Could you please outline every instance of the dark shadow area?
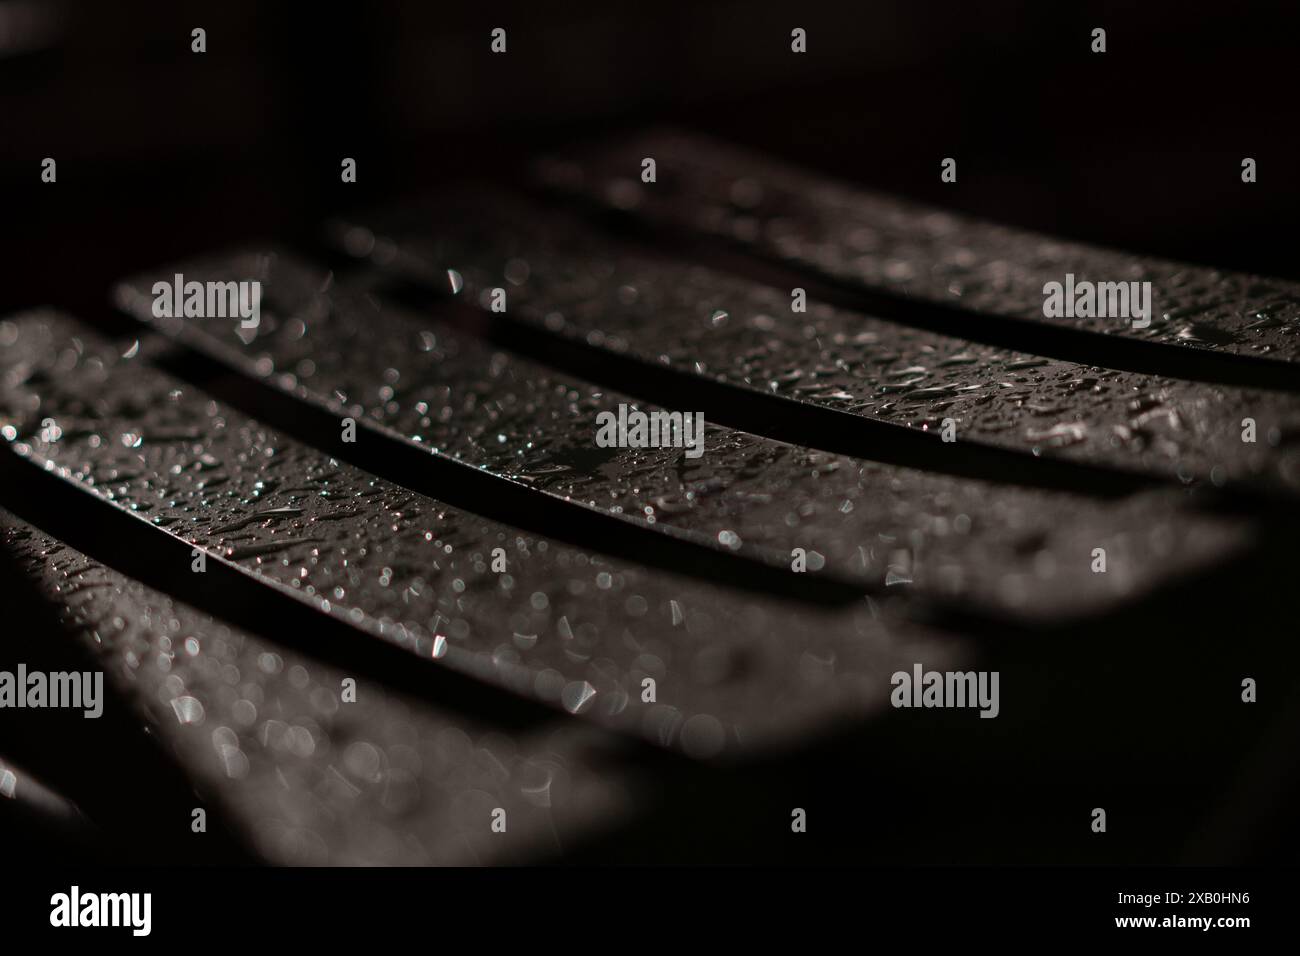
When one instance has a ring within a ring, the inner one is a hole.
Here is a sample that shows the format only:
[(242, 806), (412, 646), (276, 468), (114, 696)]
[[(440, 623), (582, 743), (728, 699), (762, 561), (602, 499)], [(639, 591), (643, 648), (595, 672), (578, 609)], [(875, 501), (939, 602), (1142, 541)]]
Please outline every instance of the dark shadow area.
[[(105, 677), (102, 715), (88, 720), (80, 709), (4, 709), (3, 760), (20, 768), (14, 800), (0, 798), (0, 836), (9, 860), (108, 863), (120, 860), (172, 864), (249, 862), (254, 858), (228, 830), (217, 808), (202, 801), (157, 739), (145, 731), (144, 721)], [(0, 643), (0, 669), (13, 674), (21, 663), (31, 672), (85, 672), (99, 669), (99, 664), (60, 617), (60, 608), (39, 593), (6, 550), (0, 546), (0, 578), (5, 584), (5, 637)], [(55, 798), (70, 802), (73, 807), (22, 799), (28, 774)], [(190, 833), (191, 810), (199, 805), (208, 808), (208, 831), (200, 836)], [(6, 504), (16, 501), (6, 475), (0, 477)]]

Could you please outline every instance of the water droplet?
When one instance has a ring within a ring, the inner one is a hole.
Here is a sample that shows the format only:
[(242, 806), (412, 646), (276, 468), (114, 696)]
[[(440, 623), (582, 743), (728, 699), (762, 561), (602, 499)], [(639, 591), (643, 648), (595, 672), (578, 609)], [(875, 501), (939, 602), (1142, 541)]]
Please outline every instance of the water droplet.
[(171, 705), (179, 722), (183, 725), (196, 724), (201, 724), (205, 716), (204, 708), (200, 701), (191, 696), (181, 696), (172, 700)]
[(573, 714), (578, 714), (582, 712), (584, 707), (596, 696), (596, 689), (589, 683), (585, 681), (572, 681), (566, 685), (562, 692), (562, 703), (566, 710)]

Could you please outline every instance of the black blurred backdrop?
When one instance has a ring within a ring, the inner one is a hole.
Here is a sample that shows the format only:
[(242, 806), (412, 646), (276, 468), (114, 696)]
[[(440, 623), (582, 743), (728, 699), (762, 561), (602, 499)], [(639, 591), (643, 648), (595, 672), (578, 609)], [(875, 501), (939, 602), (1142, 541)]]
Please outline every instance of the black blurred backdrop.
[[(1062, 235), (1214, 265), (1300, 278), (1293, 235), (1299, 207), (1294, 4), (860, 2), (604, 2), (563, 0), (540, 4), (166, 2), (88, 3), (0, 0), (0, 263), (0, 309), (52, 302), (91, 315), (104, 311), (108, 284), (122, 273), (250, 237), (311, 235), (326, 211), (421, 191), (463, 171), (511, 176), (522, 159), (548, 144), (653, 122), (688, 126), (752, 145), (877, 188)], [(358, 159), (359, 183), (345, 187), (338, 178), (343, 155)], [(940, 183), (939, 160), (959, 159), (959, 183)], [(508, 55), (490, 53), (489, 30), (508, 29)], [(809, 53), (790, 53), (790, 29), (808, 30)], [(1239, 181), (1243, 156), (1258, 159), (1259, 182)], [(39, 182), (45, 156), (58, 160), (58, 185)], [(1090, 30), (1107, 29), (1108, 52), (1090, 53)], [(190, 52), (190, 30), (207, 30), (207, 53)]]

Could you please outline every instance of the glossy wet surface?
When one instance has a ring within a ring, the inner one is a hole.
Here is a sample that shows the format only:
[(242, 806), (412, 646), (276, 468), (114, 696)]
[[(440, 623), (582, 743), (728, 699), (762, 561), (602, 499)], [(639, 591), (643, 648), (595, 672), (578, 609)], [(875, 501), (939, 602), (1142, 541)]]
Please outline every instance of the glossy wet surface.
[(1293, 493), (1300, 489), (1300, 413), (1290, 395), (1071, 363), (913, 328), (807, 300), (807, 312), (793, 312), (791, 292), (661, 257), (606, 239), (575, 218), (488, 192), (472, 200), (458, 198), (340, 230), (341, 240), (379, 265), (443, 289), (450, 269), (466, 287), (459, 295), (486, 303), (492, 288), (505, 288), (512, 316), (586, 345), (742, 388), (938, 435), (949, 421), (957, 439), (1034, 455), (1091, 463), (1215, 485), (1246, 481)]
[[(0, 509), (0, 542), (103, 667), (108, 683), (143, 719), (212, 804), (261, 857), (287, 865), (463, 865), (519, 862), (553, 854), (625, 814), (636, 795), (633, 780), (608, 766), (610, 739), (576, 721), (521, 733), (493, 727), (386, 688), (220, 622), (105, 567)], [(355, 699), (344, 701), (344, 680), (356, 681)], [(505, 829), (493, 832), (494, 811), (504, 811)]]
[(864, 601), (844, 610), (810, 607), (734, 594), (536, 538), (395, 486), (260, 426), (149, 366), (131, 349), (124, 355), (64, 318), (45, 313), (6, 322), (3, 331), (10, 343), (2, 358), (4, 435), (16, 453), (200, 550), (210, 560), (228, 562), (288, 595), (407, 650), (569, 713), (589, 716), (699, 757), (711, 757), (789, 735), (812, 724), (878, 709), (887, 697), (889, 673), (918, 654), (946, 654), (951, 639), (904, 624)]
[[(1300, 465), (1290, 286), (1072, 246), (868, 195), (692, 140), (653, 136), (536, 165), (544, 185), (531, 200), (488, 186), (328, 222), (316, 248), (253, 245), (140, 272), (115, 287), (117, 341), (50, 309), (0, 319), (0, 494), (0, 549), (38, 599), (12, 601), (27, 637), (77, 637), (146, 731), (122, 777), (183, 819), (193, 792), (255, 858), (277, 863), (488, 863), (567, 859), (765, 859), (909, 860), (1074, 859), (1220, 858), (1250, 821), (1231, 811), (1232, 787), (1253, 786), (1296, 664), (1284, 624)], [(1095, 280), (1152, 280), (1158, 313), (1149, 332), (1041, 319), (1041, 284), (1067, 270)], [(1005, 692), (997, 721), (954, 707), (931, 712), (889, 706), (896, 672), (991, 668)], [(263, 283), (261, 320), (154, 317), (152, 284), (185, 279)], [(706, 413), (705, 450), (601, 446), (596, 416), (618, 411)], [(25, 776), (0, 763), (0, 798), (61, 764), (85, 764), (75, 800), (104, 791), (86, 754), (56, 747)], [(1068, 820), (1079, 792), (1115, 807), (1128, 835), (1103, 845)], [(122, 797), (89, 803), (96, 818), (138, 836), (150, 817)], [(811, 807), (817, 823), (789, 849), (791, 807)], [(797, 312), (783, 276), (820, 285)], [(660, 181), (639, 183), (640, 152), (655, 150)], [(1266, 690), (1258, 705), (1239, 696), (1248, 676)], [(75, 814), (56, 786), (45, 803)]]
[[(378, 297), (337, 288), (328, 274), (291, 255), (249, 254), (167, 267), (201, 281), (213, 276), (257, 276), (263, 283), (265, 307), (257, 330), (240, 330), (237, 321), (152, 320), (160, 327), (291, 393), (324, 405), (367, 426), (393, 431), (405, 441), (577, 504), (616, 513), (655, 529), (684, 531), (724, 553), (749, 553), (787, 569), (801, 560), (808, 573), (835, 574), (877, 589), (896, 588), (1041, 617), (1092, 611), (1217, 558), (1242, 541), (1226, 523), (1195, 514), (1174, 491), (1146, 494), (1126, 503), (966, 480), (801, 448), (710, 423), (704, 454), (693, 460), (681, 448), (629, 449), (596, 447), (596, 415), (623, 405), (651, 412), (654, 406), (563, 374), (463, 333), (432, 315), (387, 305)], [(149, 278), (124, 287), (119, 298), (141, 317), (152, 319)], [(1092, 571), (1093, 548), (1106, 549), (1107, 574)]]
[[(702, 137), (664, 131), (589, 149), (559, 154), (538, 164), (539, 175), (549, 184), (609, 206), (704, 232), (835, 278), (907, 296), (960, 305), (975, 323), (983, 312), (1129, 338), (1288, 362), (1300, 361), (1300, 287), (1296, 283), (1124, 254), (975, 220), (849, 186)], [(1067, 272), (1092, 282), (1152, 282), (1153, 298), (1150, 328), (1137, 329), (1120, 317), (1045, 317), (1043, 284), (1063, 281)], [(638, 174), (643, 156), (656, 158), (658, 182), (643, 185)]]

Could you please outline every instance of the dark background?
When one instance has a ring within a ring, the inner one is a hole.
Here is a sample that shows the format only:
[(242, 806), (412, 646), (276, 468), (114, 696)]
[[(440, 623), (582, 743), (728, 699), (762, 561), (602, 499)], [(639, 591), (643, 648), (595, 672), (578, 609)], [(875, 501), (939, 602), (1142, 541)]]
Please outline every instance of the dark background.
[[(0, 314), (46, 302), (107, 323), (112, 280), (150, 266), (259, 237), (310, 243), (327, 213), (428, 190), (466, 173), (513, 181), (531, 155), (547, 146), (655, 123), (697, 128), (889, 192), (1068, 237), (1208, 264), (1300, 279), (1295, 236), (1299, 207), (1295, 17), (1284, 4), (815, 2), (468, 3), (34, 2), (0, 1)], [(1100, 630), (1051, 634), (1057, 648), (1092, 648), (1074, 684), (1041, 691), (1079, 701), (1077, 725), (1034, 745), (1047, 759), (1033, 778), (1020, 778), (1028, 728), (1005, 721), (976, 748), (940, 714), (907, 737), (876, 729), (848, 735), (776, 765), (707, 776), (662, 758), (665, 800), (652, 824), (575, 853), (575, 859), (1048, 860), (1166, 861), (1186, 834), (1185, 858), (1216, 861), (1293, 859), (1298, 838), (1290, 801), (1300, 775), (1292, 740), (1265, 731), (1296, 724), (1276, 694), (1253, 714), (1170, 716), (1153, 703), (1175, 690), (1196, 701), (1214, 676), (1198, 665), (1229, 643), (1228, 675), (1289, 632), (1291, 572), (1275, 558), (1292, 552), (1280, 534), (1275, 548), (1211, 590), (1160, 596)], [(56, 739), (73, 761), (49, 760), (47, 741), (7, 742), (8, 755), (49, 773), (55, 787), (97, 800), (103, 816), (125, 822), (104, 856), (171, 859), (157, 806), (185, 806), (185, 785), (147, 741), (125, 749), (108, 723), (92, 739), (79, 719)], [(758, 848), (742, 840), (748, 821), (789, 807), (810, 791), (823, 795), (839, 827), (803, 843)], [(1074, 800), (1109, 806), (1126, 800), (1142, 824), (1116, 834), (1104, 852), (1077, 826)], [(40, 643), (55, 627), (38, 601), (7, 592), (10, 631)], [(1126, 687), (1128, 668), (1161, 675), (1163, 696), (1136, 686), (1112, 700), (1107, 724), (1094, 723), (1089, 686)], [(983, 634), (1008, 669), (1052, 670), (1031, 638)], [(1146, 762), (1132, 740), (1169, 741), (1168, 764)], [(734, 820), (735, 828), (677, 828), (688, 804), (695, 819)], [(1201, 747), (1203, 762), (1176, 779), (1163, 774)], [(489, 30), (508, 29), (508, 55), (489, 52)], [(339, 182), (341, 157), (358, 159), (358, 184)], [(959, 183), (940, 183), (939, 161), (958, 158)], [(809, 53), (790, 53), (790, 29), (808, 30)], [(58, 160), (58, 184), (39, 182), (43, 157)], [(866, 754), (904, 772), (872, 779)], [(1242, 157), (1258, 160), (1258, 183), (1240, 182)], [(1090, 31), (1107, 29), (1108, 53), (1090, 53)], [(192, 27), (207, 29), (207, 53), (190, 53)], [(1193, 616), (1199, 626), (1189, 635), (1169, 625)], [(32, 845), (49, 849), (51, 836), (31, 829)]]
[[(547, 145), (656, 121), (687, 126), (749, 144), (881, 189), (1065, 236), (1204, 263), (1300, 279), (1294, 228), (1300, 213), (1293, 4), (1160, 3), (714, 2), (381, 3), (59, 2), (0, 0), (0, 263), (0, 310), (51, 302), (87, 312), (103, 308), (109, 283), (123, 273), (251, 237), (312, 235), (323, 212), (428, 189), (464, 171), (510, 177), (521, 160)], [(509, 32), (506, 56), (489, 52), (489, 31), (499, 25)], [(958, 158), (959, 183), (940, 183), (939, 160)], [(1108, 52), (1091, 54), (1089, 34), (1096, 25), (1108, 30)], [(359, 183), (340, 183), (341, 157), (358, 159)], [(808, 30), (809, 53), (790, 53), (792, 27)], [(41, 159), (58, 160), (58, 184), (39, 182)], [(1239, 181), (1243, 156), (1258, 160), (1259, 182)], [(208, 52), (190, 53), (190, 29), (207, 29)]]

